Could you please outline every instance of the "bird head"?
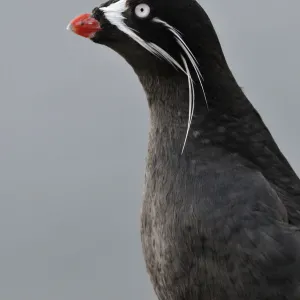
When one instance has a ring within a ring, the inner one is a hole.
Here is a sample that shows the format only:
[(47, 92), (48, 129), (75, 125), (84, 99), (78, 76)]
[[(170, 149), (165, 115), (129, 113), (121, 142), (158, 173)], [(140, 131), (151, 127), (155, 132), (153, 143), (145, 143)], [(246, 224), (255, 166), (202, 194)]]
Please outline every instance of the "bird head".
[[(216, 94), (222, 94), (219, 90), (221, 80), (216, 80), (218, 74), (224, 74), (222, 68), (227, 66), (216, 34), (208, 16), (196, 0), (110, 0), (93, 9), (90, 13), (79, 15), (69, 23), (68, 29), (79, 35), (89, 39), (98, 44), (106, 45), (117, 52), (126, 59), (138, 75), (147, 94), (149, 103), (158, 103), (157, 98), (174, 105), (175, 101), (188, 116), (188, 130), (192, 122), (194, 111), (208, 106), (206, 91), (210, 99), (217, 99)], [(162, 84), (163, 80), (168, 80), (167, 84)], [(217, 86), (209, 83), (218, 82)]]
[(170, 72), (180, 72), (187, 73), (185, 64), (191, 67), (190, 73), (200, 76), (200, 70), (196, 71), (195, 67), (201, 60), (201, 51), (204, 61), (206, 54), (213, 54), (215, 45), (211, 45), (215, 35), (213, 28), (208, 17), (200, 5), (194, 0), (110, 0), (93, 9), (91, 13), (82, 14), (78, 16), (69, 23), (68, 28), (78, 35), (88, 38), (96, 43), (108, 46), (123, 56), (136, 71), (151, 70), (163, 74), (165, 70), (170, 76)]

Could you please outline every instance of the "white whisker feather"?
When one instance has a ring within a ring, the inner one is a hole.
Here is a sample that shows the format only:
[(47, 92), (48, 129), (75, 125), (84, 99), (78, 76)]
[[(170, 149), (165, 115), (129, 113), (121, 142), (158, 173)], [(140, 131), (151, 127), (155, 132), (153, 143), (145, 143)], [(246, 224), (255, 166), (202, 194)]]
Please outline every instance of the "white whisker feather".
[(195, 98), (193, 82), (186, 60), (182, 54), (181, 57), (181, 58), (183, 62), (185, 69), (188, 75), (187, 78), (188, 78), (189, 94), (189, 109), (188, 124), (186, 133), (182, 149), (181, 154), (183, 153), (186, 143), (191, 125), (193, 116), (194, 104), (194, 96)]
[(153, 21), (159, 23), (163, 24), (175, 37), (179, 45), (185, 53), (187, 56), (195, 71), (199, 81), (203, 93), (207, 108), (208, 110), (208, 103), (204, 89), (202, 81), (203, 77), (199, 69), (197, 62), (197, 60), (192, 52), (181, 37), (181, 33), (175, 28), (170, 25), (166, 22), (158, 18), (154, 18)]
[(135, 30), (127, 26), (124, 21), (125, 17), (123, 16), (123, 12), (125, 12), (127, 8), (126, 5), (126, 0), (119, 0), (106, 7), (99, 7), (99, 9), (103, 11), (107, 19), (111, 24), (116, 26), (119, 30), (123, 32), (143, 47), (148, 51), (157, 57), (165, 60), (175, 67), (182, 71), (187, 75), (185, 70), (182, 67), (175, 59), (159, 46), (153, 43), (145, 41), (136, 34), (137, 30)]

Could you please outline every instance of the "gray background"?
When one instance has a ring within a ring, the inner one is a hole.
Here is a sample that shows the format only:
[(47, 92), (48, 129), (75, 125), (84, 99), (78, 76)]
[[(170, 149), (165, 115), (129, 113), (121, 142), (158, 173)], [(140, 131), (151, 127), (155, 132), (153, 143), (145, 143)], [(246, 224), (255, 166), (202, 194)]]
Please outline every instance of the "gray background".
[[(35, 0), (19, 1), (1, 1), (0, 8), (1, 25), (0, 80), (1, 84), (0, 137), (0, 299), (11, 300), (64, 300), (97, 299), (114, 300), (153, 299), (153, 293), (146, 274), (141, 252), (139, 233), (139, 218), (147, 141), (148, 113), (144, 94), (134, 73), (121, 57), (104, 47), (98, 46), (65, 30), (68, 21), (79, 13), (90, 11), (98, 3), (94, 0)], [(259, 0), (245, 1), (203, 0), (202, 4), (210, 15), (220, 37), (226, 56), (240, 84), (264, 118), (282, 149), (296, 170), (300, 171), (299, 152), (299, 75), (300, 63), (299, 16), (300, 0)]]

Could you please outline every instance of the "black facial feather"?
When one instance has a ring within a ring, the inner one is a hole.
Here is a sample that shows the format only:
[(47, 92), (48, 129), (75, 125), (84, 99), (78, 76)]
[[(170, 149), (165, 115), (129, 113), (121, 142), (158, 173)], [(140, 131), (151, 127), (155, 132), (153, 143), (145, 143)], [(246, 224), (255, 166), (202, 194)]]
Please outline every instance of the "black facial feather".
[[(123, 13), (125, 24), (135, 32), (145, 41), (157, 44), (179, 62), (179, 64), (182, 64), (180, 57), (182, 53), (173, 35), (162, 24), (158, 24), (152, 21), (154, 18), (158, 18), (168, 23), (179, 31), (187, 45), (196, 56), (201, 56), (201, 61), (199, 58), (199, 63), (206, 60), (207, 56), (212, 57), (222, 64), (226, 65), (224, 57), (216, 35), (208, 17), (200, 5), (195, 0), (188, 0), (184, 1), (180, 0), (174, 1), (167, 0), (163, 1), (153, 0), (149, 1), (133, 0), (127, 0), (128, 9)], [(150, 53), (134, 42), (129, 37), (118, 30), (115, 26), (111, 26), (111, 28), (98, 33), (92, 40), (97, 43), (103, 44), (109, 46), (120, 54), (135, 68), (141, 69), (146, 68), (149, 72), (152, 67), (157, 71), (157, 64), (161, 64), (160, 71), (165, 70), (169, 76), (171, 70), (170, 65), (164, 61), (159, 61)], [(134, 13), (135, 6), (141, 3), (149, 4), (151, 10), (149, 17), (142, 19), (138, 18)], [(108, 24), (104, 18), (95, 14), (96, 19), (102, 20), (103, 24)], [(117, 1), (109, 1), (101, 5), (101, 7), (106, 7)], [(150, 64), (144, 64), (146, 60)]]

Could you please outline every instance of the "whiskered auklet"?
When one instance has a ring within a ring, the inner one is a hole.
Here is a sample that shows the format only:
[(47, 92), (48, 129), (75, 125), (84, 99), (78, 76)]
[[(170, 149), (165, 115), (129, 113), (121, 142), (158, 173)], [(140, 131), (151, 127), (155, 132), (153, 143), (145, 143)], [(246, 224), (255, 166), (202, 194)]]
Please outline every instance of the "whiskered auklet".
[(193, 0), (113, 0), (96, 7), (91, 13), (80, 15), (69, 24), (68, 28), (78, 34), (111, 48), (123, 56), (133, 68), (143, 86), (147, 96), (151, 119), (144, 199), (141, 218), (141, 237), (147, 269), (159, 300), (189, 300), (212, 299), (219, 300), (300, 299), (300, 182), (297, 176), (277, 146), (261, 118), (238, 85), (227, 64), (215, 31), (207, 15), (199, 4)]

